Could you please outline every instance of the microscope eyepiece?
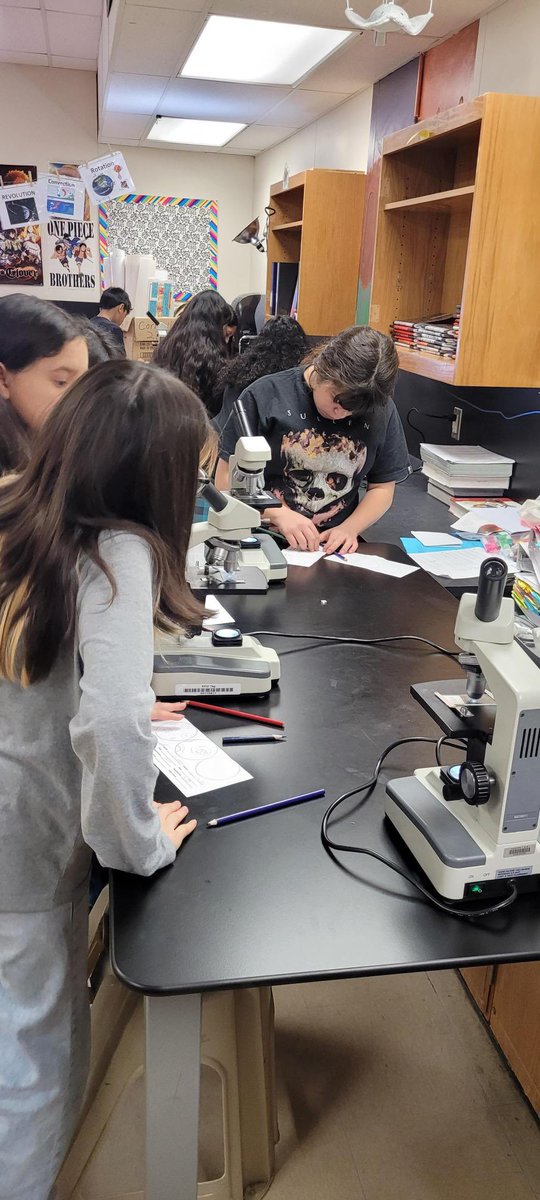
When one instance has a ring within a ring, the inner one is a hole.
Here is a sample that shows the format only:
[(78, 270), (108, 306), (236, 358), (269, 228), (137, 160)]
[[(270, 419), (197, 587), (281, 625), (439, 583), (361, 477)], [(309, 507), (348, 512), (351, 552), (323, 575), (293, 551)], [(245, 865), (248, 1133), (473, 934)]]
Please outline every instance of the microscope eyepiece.
[(501, 558), (491, 557), (483, 562), (480, 569), (478, 590), (475, 608), (475, 617), (482, 622), (490, 622), (495, 621), (499, 614), (508, 572), (507, 565)]

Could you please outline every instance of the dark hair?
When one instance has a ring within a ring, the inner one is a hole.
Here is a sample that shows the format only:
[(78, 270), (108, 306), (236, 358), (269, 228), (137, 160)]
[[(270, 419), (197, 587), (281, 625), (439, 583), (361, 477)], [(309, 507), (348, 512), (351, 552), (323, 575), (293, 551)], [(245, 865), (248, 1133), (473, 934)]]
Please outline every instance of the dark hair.
[(353, 414), (358, 414), (377, 407), (383, 407), (392, 396), (399, 364), (396, 347), (389, 336), (367, 326), (353, 326), (343, 331), (321, 347), (315, 349), (306, 361), (312, 367), (316, 377), (315, 382), (330, 382), (338, 388), (336, 398), (345, 410)]
[(227, 348), (223, 331), (225, 325), (236, 325), (238, 319), (233, 309), (217, 291), (206, 289), (192, 298), (177, 318), (166, 336), (158, 344), (154, 357), (154, 362), (169, 369), (199, 395), (211, 416), (219, 409), (221, 401), (218, 385), (218, 377), (223, 363), (227, 356)]
[(99, 305), (101, 310), (110, 310), (120, 305), (124, 306), (128, 315), (131, 311), (132, 305), (128, 294), (124, 289), (117, 287), (110, 287), (101, 294)]
[(203, 406), (194, 394), (170, 374), (143, 363), (121, 360), (96, 366), (66, 392), (37, 434), (31, 458), (21, 476), (5, 481), (0, 490), (0, 675), (30, 684), (47, 677), (63, 644), (74, 635), (77, 597), (77, 566), (81, 555), (86, 555), (106, 571), (114, 594), (115, 584), (100, 557), (98, 536), (105, 530), (128, 530), (145, 538), (153, 552), (156, 594), (156, 622), (162, 628), (201, 621), (203, 608), (193, 597), (185, 577), (185, 563), (195, 503), (200, 455), (209, 432)]
[[(26, 294), (15, 293), (0, 298), (0, 364), (13, 373), (19, 372), (32, 365), (40, 359), (53, 356), (60, 352), (65, 344), (81, 334), (75, 320), (65, 311), (48, 301)], [(30, 449), (29, 435), (25, 424), (8, 400), (0, 397), (0, 473), (17, 469), (28, 460)]]
[(269, 320), (258, 335), (250, 344), (245, 354), (241, 354), (222, 369), (219, 378), (219, 383), (223, 388), (227, 386), (243, 390), (261, 377), (286, 370), (299, 364), (306, 354), (307, 346), (306, 336), (300, 324), (293, 318), (286, 316), (279, 316)]
[(86, 317), (75, 318), (80, 335), (85, 339), (88, 348), (89, 368), (112, 359), (125, 358), (121, 345), (116, 337), (105, 328), (103, 323), (95, 324)]

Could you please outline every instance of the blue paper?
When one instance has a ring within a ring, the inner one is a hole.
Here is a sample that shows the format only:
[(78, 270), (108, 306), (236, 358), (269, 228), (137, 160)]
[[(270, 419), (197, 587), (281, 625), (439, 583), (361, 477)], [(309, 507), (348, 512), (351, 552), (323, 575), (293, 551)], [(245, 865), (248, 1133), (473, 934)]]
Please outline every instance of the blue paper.
[(457, 554), (463, 549), (482, 548), (482, 542), (478, 540), (470, 541), (464, 541), (462, 545), (458, 546), (445, 544), (438, 546), (431, 546), (427, 547), (417, 539), (413, 537), (401, 537), (400, 540), (404, 549), (408, 554), (428, 552), (432, 553), (440, 551), (450, 552), (454, 550)]

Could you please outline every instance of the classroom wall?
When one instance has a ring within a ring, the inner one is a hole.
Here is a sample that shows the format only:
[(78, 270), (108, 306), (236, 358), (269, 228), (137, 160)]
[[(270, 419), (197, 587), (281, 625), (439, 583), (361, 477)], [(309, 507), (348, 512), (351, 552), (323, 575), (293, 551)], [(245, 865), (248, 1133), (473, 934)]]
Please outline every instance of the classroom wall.
[[(49, 160), (84, 161), (98, 156), (105, 148), (97, 143), (97, 116), (96, 79), (92, 72), (2, 64), (0, 71), (0, 109), (6, 116), (2, 124), (1, 161), (37, 163), (39, 170), (47, 169)], [(247, 249), (232, 242), (234, 235), (252, 218), (253, 158), (246, 156), (121, 147), (139, 192), (215, 199), (218, 203), (218, 286), (228, 299), (250, 290), (251, 266)], [(47, 288), (30, 288), (33, 294), (47, 297), (50, 293)], [(21, 288), (1, 286), (0, 294)]]
[(530, 95), (540, 95), (540, 0), (509, 0), (481, 18), (478, 38), (475, 75), (475, 95), (490, 91)]
[[(291, 175), (315, 167), (331, 169), (358, 170), (365, 171), (367, 166), (371, 108), (373, 89), (370, 87), (325, 116), (259, 156), (255, 159), (253, 216), (257, 216), (264, 223), (264, 209), (268, 202), (271, 185), (283, 178), (285, 163)], [(251, 291), (264, 293), (266, 289), (266, 257), (247, 246), (244, 251), (251, 256)]]

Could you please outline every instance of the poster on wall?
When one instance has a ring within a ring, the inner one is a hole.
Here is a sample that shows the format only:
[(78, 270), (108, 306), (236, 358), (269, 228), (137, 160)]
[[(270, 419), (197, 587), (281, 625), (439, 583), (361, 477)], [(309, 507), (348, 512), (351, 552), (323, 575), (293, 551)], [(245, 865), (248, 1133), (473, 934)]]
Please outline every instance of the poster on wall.
[(80, 180), (64, 178), (58, 175), (47, 175), (46, 180), (46, 210), (48, 215), (54, 215), (71, 217), (78, 221), (83, 220), (87, 195), (84, 183)]
[(42, 218), (43, 212), (45, 191), (43, 182), (41, 180), (36, 183), (29, 183), (0, 187), (0, 225), (3, 230), (16, 229), (30, 224), (39, 223)]
[(0, 164), (0, 186), (8, 186), (35, 182), (37, 179), (37, 167), (33, 165)]
[[(79, 166), (73, 162), (69, 163), (63, 162), (49, 162), (48, 167), (48, 172), (49, 176), (59, 176), (63, 178), (80, 181), (82, 182)], [(91, 215), (90, 200), (84, 184), (83, 183), (85, 197), (84, 210), (82, 216), (83, 221), (89, 221)]]
[(91, 200), (95, 203), (106, 200), (112, 200), (134, 190), (134, 184), (123, 155), (118, 151), (106, 157), (102, 157), (80, 165), (79, 170)]
[(36, 223), (15, 229), (0, 230), (0, 285), (8, 284), (21, 286), (41, 286), (43, 282), (42, 251), (40, 226)]
[(98, 251), (95, 220), (78, 221), (60, 217), (51, 217), (43, 227), (44, 233), (44, 282), (51, 289), (66, 296), (81, 292), (83, 297), (95, 299), (95, 292), (99, 282), (98, 259)]

